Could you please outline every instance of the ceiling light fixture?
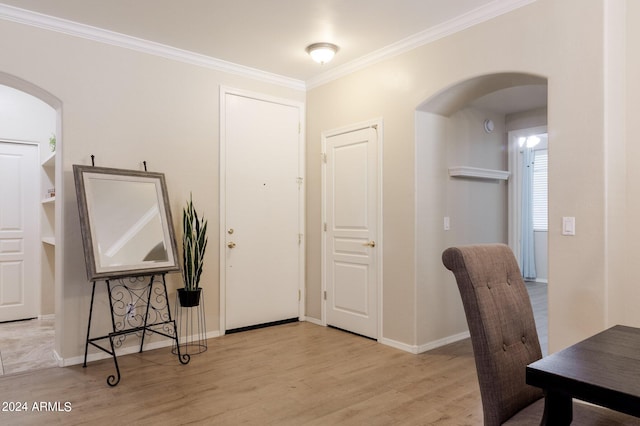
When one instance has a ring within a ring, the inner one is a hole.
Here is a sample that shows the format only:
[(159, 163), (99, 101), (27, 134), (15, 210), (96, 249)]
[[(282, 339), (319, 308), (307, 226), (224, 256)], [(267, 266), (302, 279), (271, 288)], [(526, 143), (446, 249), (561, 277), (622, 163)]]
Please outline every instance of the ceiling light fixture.
[(527, 137), (521, 137), (518, 139), (518, 143), (520, 147), (534, 148), (536, 146), (541, 142), (541, 138), (535, 135)]
[(310, 45), (306, 48), (306, 52), (311, 56), (313, 60), (321, 64), (327, 63), (332, 59), (339, 48), (335, 44), (327, 43), (315, 43)]

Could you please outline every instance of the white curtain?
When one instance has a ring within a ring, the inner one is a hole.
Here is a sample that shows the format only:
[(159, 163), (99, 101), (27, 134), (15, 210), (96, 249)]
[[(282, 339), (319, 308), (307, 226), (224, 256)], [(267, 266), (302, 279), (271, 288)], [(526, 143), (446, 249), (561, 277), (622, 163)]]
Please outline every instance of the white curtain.
[(521, 246), (522, 274), (524, 278), (534, 280), (536, 277), (534, 247), (533, 206), (533, 182), (534, 160), (534, 150), (525, 146), (522, 151), (523, 155), (522, 194), (522, 204), (521, 208), (522, 214), (522, 237)]

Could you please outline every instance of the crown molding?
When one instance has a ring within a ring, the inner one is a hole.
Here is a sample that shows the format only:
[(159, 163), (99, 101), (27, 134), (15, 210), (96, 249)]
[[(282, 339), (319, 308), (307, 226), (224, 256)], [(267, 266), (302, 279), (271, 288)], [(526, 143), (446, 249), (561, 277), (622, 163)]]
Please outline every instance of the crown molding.
[(430, 28), (340, 66), (334, 68), (306, 81), (306, 88), (309, 90), (350, 74), (374, 64), (443, 38), (527, 5), (533, 3), (538, 0), (494, 0), (494, 1), (443, 23)]
[(0, 19), (6, 20), (39, 28), (132, 50), (202, 67), (245, 77), (302, 91), (306, 89), (304, 81), (299, 80), (222, 60), (193, 52), (99, 28), (14, 7), (0, 3)]
[(537, 1), (538, 0), (494, 0), (493, 2), (445, 22), (330, 70), (306, 81), (299, 80), (222, 60), (212, 57), (150, 41), (95, 27), (22, 9), (0, 3), (0, 19), (6, 20), (128, 49), (215, 70), (245, 77), (302, 91), (317, 87), (382, 61), (443, 38)]

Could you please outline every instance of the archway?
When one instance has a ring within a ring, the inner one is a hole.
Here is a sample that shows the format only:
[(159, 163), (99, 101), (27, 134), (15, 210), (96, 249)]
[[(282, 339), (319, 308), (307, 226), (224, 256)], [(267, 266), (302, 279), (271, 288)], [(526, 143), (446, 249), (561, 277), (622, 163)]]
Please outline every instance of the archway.
[[(60, 244), (56, 245), (60, 240), (63, 233), (62, 209), (64, 204), (58, 200), (63, 200), (62, 163), (61, 159), (62, 145), (62, 133), (61, 116), (62, 104), (60, 100), (45, 90), (27, 81), (0, 71), (0, 86), (4, 87), (5, 97), (7, 111), (20, 115), (19, 123), (4, 128), (5, 132), (0, 137), (11, 142), (27, 142), (38, 147), (39, 172), (36, 178), (38, 183), (38, 200), (43, 200), (39, 211), (40, 233), (39, 237), (41, 270), (40, 275), (42, 287), (38, 318), (49, 323), (55, 322), (54, 330), (61, 330), (60, 324), (61, 320), (60, 315), (56, 315), (62, 299), (62, 256)], [(61, 335), (56, 331), (54, 349), (56, 353), (60, 353)], [(55, 136), (55, 152), (50, 151), (49, 138)], [(26, 129), (35, 123), (39, 129), (31, 131)], [(46, 125), (39, 122), (46, 117)], [(28, 365), (18, 368), (30, 368)], [(49, 195), (48, 190), (54, 191)], [(25, 111), (32, 115), (28, 116)]]
[[(474, 243), (511, 243), (509, 223), (513, 220), (510, 205), (515, 195), (511, 191), (515, 184), (512, 177), (515, 167), (510, 161), (509, 151), (516, 150), (508, 135), (520, 129), (546, 126), (547, 80), (543, 77), (530, 74), (509, 72), (477, 76), (449, 86), (423, 102), (416, 108), (416, 253), (418, 259), (439, 259), (439, 255), (446, 247)], [(435, 290), (427, 281), (430, 268), (442, 266), (427, 262), (418, 262), (416, 272), (418, 291), (424, 292), (423, 299), (458, 297), (450, 288)], [(539, 322), (544, 329), (539, 334), (544, 351), (547, 345), (546, 316), (546, 287), (543, 297), (545, 318)]]

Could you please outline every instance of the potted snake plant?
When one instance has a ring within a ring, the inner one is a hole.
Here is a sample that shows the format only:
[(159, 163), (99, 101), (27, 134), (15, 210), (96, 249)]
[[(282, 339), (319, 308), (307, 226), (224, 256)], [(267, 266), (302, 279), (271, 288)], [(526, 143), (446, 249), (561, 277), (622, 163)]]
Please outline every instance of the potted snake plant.
[(178, 295), (181, 306), (186, 307), (198, 306), (200, 301), (201, 288), (200, 287), (200, 280), (203, 269), (205, 250), (208, 242), (207, 233), (207, 221), (203, 218), (199, 218), (192, 200), (192, 194), (190, 194), (190, 198), (183, 210), (183, 274), (184, 288), (178, 289)]

